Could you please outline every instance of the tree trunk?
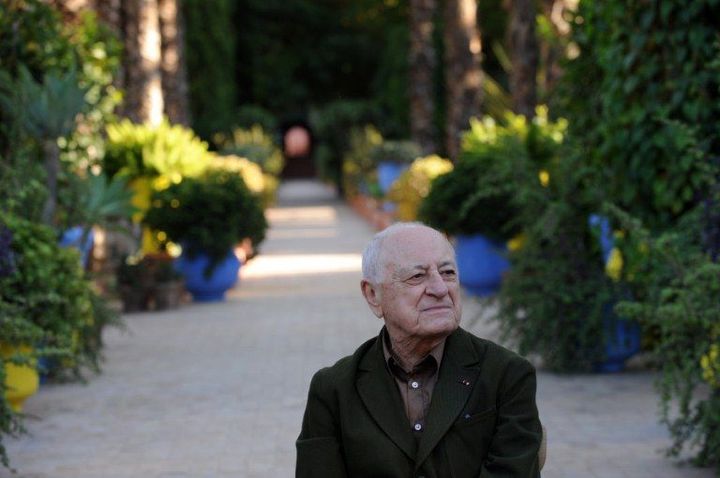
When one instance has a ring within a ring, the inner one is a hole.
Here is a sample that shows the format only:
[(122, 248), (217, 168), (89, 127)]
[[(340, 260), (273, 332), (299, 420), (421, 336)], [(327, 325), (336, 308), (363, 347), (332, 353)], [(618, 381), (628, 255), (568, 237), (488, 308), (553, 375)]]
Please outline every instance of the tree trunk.
[(536, 19), (534, 0), (512, 0), (510, 9), (509, 38), (512, 66), (510, 77), (510, 89), (513, 101), (513, 108), (516, 113), (524, 115), (529, 118), (533, 117), (537, 100), (537, 85), (536, 87), (539, 50), (535, 27)]
[(477, 19), (476, 0), (445, 0), (445, 27), (444, 31), (447, 98), (447, 152), (450, 159), (454, 161), (460, 150), (461, 132), (468, 128), (469, 119), (481, 113), (483, 73), (481, 67), (481, 42)]
[(436, 152), (435, 135), (433, 120), (434, 116), (434, 86), (433, 77), (436, 64), (436, 56), (433, 41), (434, 19), (436, 4), (436, 0), (410, 0), (409, 24), (410, 36), (409, 58), (410, 98), (410, 126), (412, 139), (420, 145), (423, 154), (428, 155)]
[(162, 87), (165, 112), (171, 123), (175, 123), (190, 126), (190, 119), (187, 76), (185, 64), (184, 45), (184, 27), (180, 0), (158, 0), (161, 37), (161, 45), (162, 53), (161, 57)]
[(123, 114), (135, 122), (148, 122), (152, 124), (159, 124), (162, 118), (163, 108), (161, 73), (161, 40), (159, 28), (158, 0), (123, 0), (124, 39), (125, 53), (123, 65), (125, 75), (123, 82), (126, 94), (123, 110)]
[(57, 202), (58, 190), (57, 183), (60, 170), (60, 152), (57, 143), (57, 138), (45, 139), (42, 144), (44, 156), (44, 164), (46, 175), (46, 183), (48, 192), (48, 196), (45, 203), (42, 214), (42, 220), (44, 224), (54, 226), (54, 218), (57, 207)]

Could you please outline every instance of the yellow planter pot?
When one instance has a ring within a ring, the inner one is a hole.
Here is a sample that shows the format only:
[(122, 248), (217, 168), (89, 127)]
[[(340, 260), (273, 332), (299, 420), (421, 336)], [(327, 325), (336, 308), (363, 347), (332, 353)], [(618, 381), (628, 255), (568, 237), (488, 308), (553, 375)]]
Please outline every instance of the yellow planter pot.
[(28, 346), (13, 346), (4, 344), (0, 344), (0, 355), (4, 361), (5, 375), (5, 396), (14, 412), (21, 412), (24, 403), (26, 399), (36, 393), (39, 387), (39, 375), (34, 361), (29, 365), (18, 365), (5, 361), (14, 355), (19, 354), (26, 356), (31, 356), (33, 349)]

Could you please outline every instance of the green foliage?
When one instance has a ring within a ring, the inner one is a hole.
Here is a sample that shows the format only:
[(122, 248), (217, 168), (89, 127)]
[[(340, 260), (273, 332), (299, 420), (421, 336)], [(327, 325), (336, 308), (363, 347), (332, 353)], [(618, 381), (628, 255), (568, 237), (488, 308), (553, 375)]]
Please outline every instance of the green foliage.
[(279, 177), (284, 166), (284, 158), (280, 149), (270, 135), (266, 133), (262, 126), (255, 124), (247, 129), (237, 128), (229, 135), (220, 133), (215, 135), (214, 140), (220, 149), (221, 154), (230, 154), (240, 156), (248, 159), (259, 165), (263, 171), (274, 176)]
[(406, 140), (386, 140), (372, 148), (370, 152), (370, 159), (375, 166), (382, 162), (394, 162), (404, 164), (411, 164), (417, 158), (421, 156), (421, 149), (415, 142)]
[(244, 239), (249, 238), (256, 248), (265, 237), (267, 224), (259, 198), (251, 193), (238, 173), (212, 169), (200, 178), (184, 178), (183, 181), (153, 195), (151, 206), (144, 219), (144, 224), (155, 230), (166, 232), (168, 240), (182, 244), (184, 252), (193, 257), (201, 252), (206, 253), (211, 260), (207, 274), (222, 260), (233, 247)]
[(71, 133), (75, 126), (75, 118), (85, 104), (84, 97), (84, 91), (79, 87), (76, 72), (72, 70), (64, 74), (58, 75), (52, 72), (47, 74), (41, 82), (36, 82), (27, 68), (21, 65), (17, 80), (13, 80), (8, 73), (0, 70), (0, 103), (11, 120), (19, 123), (21, 129), (40, 141), (53, 140)]
[[(186, 28), (185, 33), (186, 57), (193, 128), (201, 138), (209, 140), (214, 133), (226, 131), (233, 123), (238, 96), (238, 88), (235, 77), (237, 61), (236, 52), (237, 37), (233, 23), (234, 14), (243, 10), (238, 8), (232, 0), (217, 0), (213, 2), (207, 2), (203, 0), (185, 0), (182, 5)], [(245, 18), (239, 18), (236, 25), (244, 25), (238, 30), (243, 31), (252, 24)]]
[(105, 143), (105, 125), (115, 120), (114, 110), (121, 102), (122, 94), (114, 85), (115, 77), (120, 67), (121, 53), (121, 44), (111, 31), (98, 20), (92, 11), (81, 14), (77, 23), (64, 25), (68, 36), (78, 57), (78, 84), (85, 92), (85, 105), (78, 120), (78, 127), (71, 136), (60, 139), (59, 144), (62, 149), (61, 159), (76, 168), (96, 164), (103, 158)]
[(566, 124), (564, 120), (550, 122), (547, 117), (547, 109), (538, 108), (537, 115), (531, 122), (522, 116), (507, 112), (501, 123), (488, 116), (481, 120), (471, 119), (471, 129), (463, 135), (462, 151), (454, 170), (438, 177), (433, 181), (430, 192), (422, 202), (418, 214), (422, 220), (450, 234), (482, 234), (492, 239), (504, 241), (510, 239), (522, 229), (518, 215), (524, 203), (521, 196), (528, 188), (535, 189), (541, 186), (537, 176), (541, 173), (553, 176), (551, 170), (557, 165), (559, 145), (563, 140)]
[(706, 156), (719, 153), (720, 147), (715, 126), (720, 119), (720, 77), (717, 60), (720, 50), (717, 40), (718, 0), (695, 0), (684, 2), (669, 0), (654, 0), (648, 3), (614, 0), (606, 2), (582, 1), (574, 22), (573, 40), (579, 49), (579, 56), (566, 65), (563, 95), (563, 113), (570, 121), (572, 134), (588, 154), (587, 161), (603, 173), (601, 181), (607, 198), (640, 219), (653, 230), (662, 230), (697, 203), (708, 183)]
[[(558, 164), (547, 187), (528, 181), (515, 193), (513, 201), (518, 204), (519, 220), (523, 233), (522, 246), (509, 254), (511, 266), (504, 278), (500, 294), (500, 309), (498, 317), (505, 337), (516, 341), (522, 354), (537, 353), (542, 357), (546, 368), (557, 371), (589, 371), (596, 362), (603, 359), (603, 320), (605, 312), (619, 292), (618, 287), (605, 273), (602, 253), (596, 236), (588, 225), (588, 216), (597, 211), (597, 197), (591, 186), (595, 179), (593, 170), (573, 161), (563, 161)], [(514, 166), (519, 170), (527, 166), (517, 161)]]
[(343, 157), (343, 188), (347, 197), (351, 197), (360, 193), (371, 194), (374, 189), (380, 190), (375, 186), (377, 182), (376, 165), (372, 160), (371, 154), (374, 149), (383, 143), (382, 134), (373, 126), (367, 125), (361, 128), (357, 127), (352, 128), (349, 135), (349, 147)]
[(76, 58), (70, 40), (64, 33), (59, 12), (41, 0), (23, 0), (21, 1), (3, 2), (0, 11), (0, 68), (8, 72), (15, 78), (21, 65), (27, 67), (33, 76), (37, 78), (42, 77), (48, 70), (65, 71), (75, 65)]
[(97, 371), (99, 363), (99, 344), (85, 339), (98, 332), (93, 313), (91, 283), (84, 277), (77, 250), (60, 248), (57, 244), (57, 237), (51, 228), (2, 213), (0, 220), (13, 233), (12, 250), (15, 256), (16, 268), (14, 273), (0, 279), (0, 300), (16, 310), (19, 317), (43, 331), (43, 349), (53, 349), (58, 357), (58, 367), (50, 372), (59, 376), (69, 373), (79, 377), (84, 366)]
[(47, 197), (47, 190), (43, 180), (44, 176), (43, 168), (40, 162), (36, 160), (36, 151), (30, 147), (14, 150), (12, 156), (5, 158), (0, 158), (0, 203), (4, 212), (27, 218), (36, 221), (40, 221), (44, 204)]
[(275, 116), (268, 110), (259, 105), (251, 104), (246, 104), (238, 108), (235, 117), (235, 126), (244, 129), (251, 129), (254, 125), (258, 125), (265, 131), (275, 131), (278, 125)]
[[(310, 105), (321, 105), (342, 98), (354, 99), (384, 94), (383, 106), (395, 110), (391, 103), (404, 96), (407, 89), (381, 81), (393, 77), (403, 66), (406, 37), (396, 32), (406, 24), (407, 6), (404, 2), (389, 2), (377, 0), (319, 2), (311, 0), (289, 0), (281, 1), (241, 0), (236, 11), (235, 23), (245, 25), (237, 34), (238, 68), (237, 79), (241, 101), (259, 103), (277, 114), (306, 111)], [(207, 29), (207, 20), (198, 18), (203, 28)], [(322, 44), (318, 45), (317, 38), (323, 38)]]
[(163, 176), (169, 181), (178, 182), (185, 176), (196, 176), (202, 173), (207, 166), (207, 144), (199, 139), (191, 130), (180, 125), (172, 125), (166, 120), (157, 126), (135, 124), (126, 119), (107, 126), (107, 145), (104, 160), (104, 171), (111, 176), (118, 174), (130, 178)]
[(695, 460), (699, 465), (720, 467), (720, 321), (720, 267), (702, 247), (703, 224), (698, 210), (692, 211), (681, 218), (677, 226), (657, 236), (653, 236), (638, 220), (616, 210), (628, 233), (625, 250), (639, 251), (643, 260), (633, 261), (633, 299), (617, 305), (618, 312), (624, 316), (638, 320), (648, 329), (654, 330), (658, 337), (653, 352), (663, 372), (657, 383), (660, 399), (662, 421), (668, 426), (673, 439), (669, 454), (676, 456), (686, 447), (696, 454)]
[(342, 165), (343, 157), (350, 147), (350, 131), (355, 127), (359, 127), (366, 124), (374, 124), (374, 118), (378, 115), (371, 104), (363, 101), (340, 100), (335, 102), (329, 103), (322, 108), (311, 111), (310, 116), (310, 121), (317, 143), (317, 147), (315, 151), (315, 160), (320, 177), (337, 185), (342, 193)]

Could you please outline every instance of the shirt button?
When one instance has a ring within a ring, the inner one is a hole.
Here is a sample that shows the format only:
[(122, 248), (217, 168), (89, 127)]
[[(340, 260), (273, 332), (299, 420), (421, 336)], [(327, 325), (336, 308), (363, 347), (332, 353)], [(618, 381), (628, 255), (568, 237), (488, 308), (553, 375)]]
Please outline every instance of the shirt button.
[(416, 423), (414, 426), (414, 428), (417, 432), (418, 431), (422, 430), (422, 425), (420, 423)]
[(419, 383), (416, 381), (412, 381), (414, 382), (410, 382), (412, 383), (410, 384), (413, 389), (417, 389), (419, 387)]

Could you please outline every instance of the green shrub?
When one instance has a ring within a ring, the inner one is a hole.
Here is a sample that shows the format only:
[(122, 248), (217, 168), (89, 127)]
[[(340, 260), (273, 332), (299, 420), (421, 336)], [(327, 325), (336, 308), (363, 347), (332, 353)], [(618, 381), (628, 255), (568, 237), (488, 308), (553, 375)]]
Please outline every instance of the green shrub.
[(255, 124), (246, 129), (238, 128), (232, 131), (231, 136), (221, 133), (215, 134), (214, 141), (223, 155), (234, 155), (246, 158), (254, 162), (260, 166), (263, 171), (276, 177), (279, 177), (284, 167), (284, 158), (280, 149), (270, 135), (266, 133), (262, 126)]
[(363, 127), (353, 127), (349, 133), (349, 146), (343, 157), (343, 187), (346, 197), (352, 197), (360, 193), (367, 194), (372, 194), (375, 190), (379, 191), (379, 187), (375, 187), (377, 182), (376, 165), (373, 161), (371, 155), (373, 150), (384, 142), (381, 134), (373, 125), (367, 125)]
[(548, 187), (530, 185), (518, 190), (516, 198), (519, 202), (519, 221), (522, 231), (522, 246), (509, 252), (510, 266), (504, 277), (499, 297), (500, 306), (498, 316), (503, 336), (517, 344), (521, 354), (535, 353), (542, 357), (544, 366), (551, 370), (565, 372), (586, 372), (592, 370), (593, 365), (604, 358), (603, 320), (608, 310), (622, 291), (621, 287), (610, 279), (606, 273), (600, 244), (597, 236), (588, 224), (589, 215), (598, 212), (599, 202), (591, 187), (594, 179), (594, 171), (570, 161), (565, 161), (556, 166)]
[(716, 125), (720, 120), (720, 46), (717, 40), (717, 0), (655, 0), (649, 3), (613, 0), (603, 2), (581, 1), (573, 25), (572, 41), (580, 53), (566, 65), (561, 91), (563, 114), (571, 122), (570, 134), (583, 150), (585, 164), (593, 164), (602, 175), (600, 182), (606, 199), (632, 214), (653, 230), (660, 231), (674, 224), (675, 219), (696, 206), (708, 184), (707, 157), (720, 154)]
[(628, 232), (625, 251), (633, 251), (642, 258), (628, 261), (631, 266), (633, 299), (617, 304), (618, 314), (637, 320), (656, 335), (652, 352), (663, 373), (656, 383), (660, 397), (661, 421), (669, 427), (673, 442), (668, 454), (676, 457), (686, 447), (695, 454), (696, 463), (703, 466), (716, 466), (720, 471), (720, 321), (720, 265), (704, 248), (703, 239), (704, 225), (699, 210), (685, 214), (676, 227), (655, 237), (637, 220), (618, 212)]
[(13, 273), (0, 278), (0, 302), (4, 303), (7, 310), (14, 310), (14, 318), (27, 321), (33, 329), (42, 331), (38, 354), (54, 356), (48, 375), (55, 378), (81, 378), (84, 370), (99, 371), (102, 329), (107, 325), (119, 323), (119, 319), (94, 292), (82, 269), (77, 250), (70, 248), (62, 248), (57, 245), (57, 237), (52, 229), (2, 212), (0, 222), (12, 232), (11, 250), (15, 258), (15, 269)]
[(166, 120), (155, 126), (132, 123), (130, 120), (125, 119), (118, 123), (108, 125), (107, 130), (108, 139), (103, 167), (109, 176), (120, 174), (130, 179), (141, 177), (165, 177), (168, 182), (179, 182), (183, 177), (199, 175), (206, 169), (208, 146), (189, 129), (180, 125), (172, 125)]
[(206, 274), (210, 274), (212, 270), (227, 254), (231, 249), (245, 238), (250, 238), (255, 248), (264, 240), (267, 225), (260, 199), (251, 193), (238, 173), (212, 169), (199, 178), (188, 178), (163, 190), (153, 193), (151, 206), (144, 219), (144, 224), (157, 231), (163, 231), (169, 240), (182, 245), (183, 251), (191, 258), (203, 252), (209, 256), (210, 263)]
[(350, 131), (355, 127), (359, 127), (366, 124), (375, 124), (374, 120), (377, 114), (372, 105), (366, 102), (358, 100), (339, 100), (327, 104), (310, 112), (310, 121), (312, 130), (316, 139), (315, 160), (320, 177), (336, 185), (339, 193), (344, 194), (342, 181), (343, 159), (350, 146)]
[(256, 125), (260, 126), (265, 131), (276, 131), (278, 124), (276, 117), (268, 110), (259, 105), (247, 104), (239, 107), (235, 115), (235, 119), (234, 123), (236, 127), (247, 130)]
[(479, 233), (496, 240), (505, 241), (516, 235), (522, 228), (519, 218), (519, 212), (525, 200), (521, 197), (528, 188), (538, 188), (553, 175), (552, 170), (558, 162), (558, 152), (566, 125), (564, 120), (549, 122), (546, 108), (538, 108), (536, 117), (530, 122), (525, 117), (508, 112), (501, 123), (487, 116), (481, 120), (471, 119), (471, 130), (464, 132), (461, 152), (455, 167), (451, 172), (437, 177), (432, 183), (430, 193), (422, 202), (418, 214), (422, 220), (450, 234), (472, 234)]

